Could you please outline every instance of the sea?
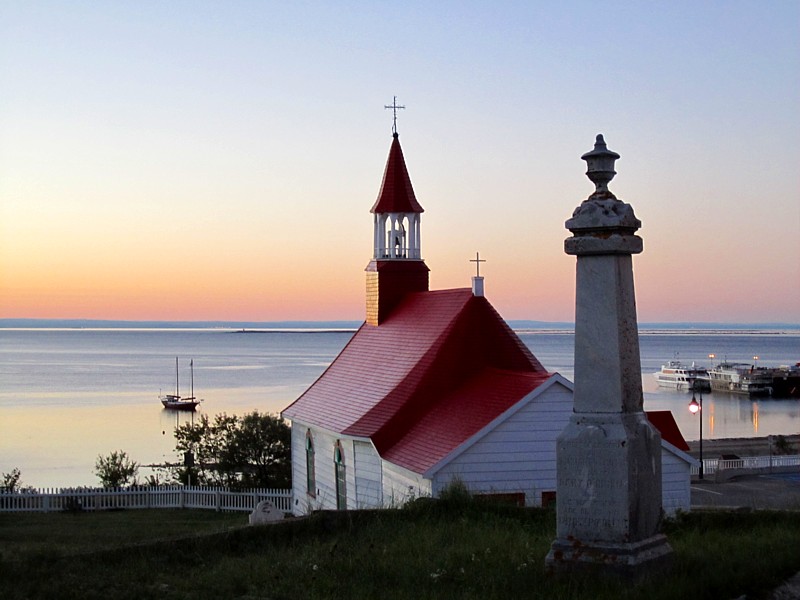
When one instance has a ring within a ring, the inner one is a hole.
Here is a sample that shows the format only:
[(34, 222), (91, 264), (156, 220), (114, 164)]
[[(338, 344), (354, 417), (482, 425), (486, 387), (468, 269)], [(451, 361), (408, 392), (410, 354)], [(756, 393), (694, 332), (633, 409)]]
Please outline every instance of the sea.
[[(160, 327), (0, 328), (0, 474), (20, 468), (22, 484), (38, 488), (93, 486), (100, 484), (94, 472), (96, 458), (121, 449), (142, 466), (176, 462), (174, 428), (206, 414), (243, 415), (253, 411), (279, 413), (317, 379), (354, 334), (355, 329), (306, 326), (263, 329), (247, 329), (218, 327)], [(685, 439), (698, 440), (702, 418), (704, 439), (800, 434), (800, 400), (752, 399), (717, 392), (705, 395), (703, 416), (689, 413), (690, 393), (658, 388), (653, 375), (670, 358), (709, 367), (709, 353), (721, 360), (748, 362), (763, 366), (792, 365), (800, 361), (800, 329), (739, 329), (667, 330), (639, 328), (645, 410), (671, 410)], [(573, 331), (566, 329), (540, 327), (535, 329), (520, 329), (516, 332), (547, 369), (573, 380)], [(177, 356), (180, 393), (187, 396), (193, 383), (194, 395), (204, 400), (195, 414), (162, 409), (158, 395), (175, 392)], [(154, 472), (151, 467), (141, 467), (140, 479)]]

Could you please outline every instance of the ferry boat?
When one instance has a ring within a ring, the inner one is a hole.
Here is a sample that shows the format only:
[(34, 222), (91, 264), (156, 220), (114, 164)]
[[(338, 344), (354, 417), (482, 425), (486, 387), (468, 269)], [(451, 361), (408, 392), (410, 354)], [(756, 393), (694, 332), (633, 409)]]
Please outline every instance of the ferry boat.
[(712, 390), (751, 396), (769, 396), (772, 392), (772, 369), (759, 368), (747, 363), (741, 363), (723, 362), (708, 371)]
[(684, 365), (678, 360), (670, 360), (668, 363), (662, 366), (660, 371), (653, 374), (657, 381), (659, 387), (669, 388), (679, 390), (710, 391), (711, 387), (708, 372), (705, 368), (697, 367), (693, 362), (691, 366)]

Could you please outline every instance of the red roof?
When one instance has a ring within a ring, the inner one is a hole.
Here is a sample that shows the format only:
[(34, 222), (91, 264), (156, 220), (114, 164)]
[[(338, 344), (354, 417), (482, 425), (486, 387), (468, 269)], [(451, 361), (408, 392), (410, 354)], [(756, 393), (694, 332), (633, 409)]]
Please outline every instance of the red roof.
[(388, 158), (379, 195), (370, 212), (375, 213), (420, 213), (425, 212), (416, 199), (407, 169), (397, 133), (394, 133), (393, 139)]
[(646, 411), (647, 417), (650, 423), (660, 431), (663, 440), (668, 442), (679, 449), (688, 452), (690, 448), (682, 435), (672, 414), (671, 411)]
[(371, 438), (381, 456), (421, 473), (544, 382), (550, 375), (501, 318), (485, 298), (474, 296), (469, 289), (410, 293), (380, 326), (363, 325), (329, 367), (311, 387), (282, 413), (285, 417), (347, 435)]
[(549, 378), (551, 374), (544, 372), (528, 373), (487, 368), (482, 370), (460, 387), (442, 398), (432, 406), (402, 438), (384, 452), (383, 458), (417, 473), (424, 473), (451, 452)]

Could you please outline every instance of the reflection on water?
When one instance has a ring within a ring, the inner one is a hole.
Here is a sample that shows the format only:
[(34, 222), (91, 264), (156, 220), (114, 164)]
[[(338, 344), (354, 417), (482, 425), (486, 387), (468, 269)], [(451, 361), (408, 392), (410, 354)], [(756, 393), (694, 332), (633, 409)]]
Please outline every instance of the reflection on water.
[[(295, 399), (317, 378), (351, 337), (349, 332), (232, 335), (220, 330), (139, 331), (135, 330), (0, 330), (0, 473), (20, 467), (24, 484), (38, 487), (98, 485), (93, 469), (97, 456), (124, 449), (140, 465), (180, 461), (174, 450), (174, 427), (192, 419), (192, 414), (163, 410), (158, 400), (159, 390), (173, 389), (175, 356), (185, 363), (194, 358), (196, 396), (205, 399), (197, 414), (243, 414), (254, 411), (277, 413)], [(711, 351), (735, 361), (758, 355), (761, 366), (795, 363), (800, 357), (800, 337), (793, 335), (646, 335), (639, 336), (646, 410), (671, 410), (683, 435), (690, 441), (699, 438), (699, 419), (703, 419), (703, 438), (749, 437), (800, 432), (800, 401), (747, 398), (722, 393), (704, 394), (703, 416), (692, 415), (687, 408), (692, 394), (657, 388), (652, 373), (678, 352), (682, 361), (703, 363)], [(569, 333), (525, 333), (520, 336), (547, 369), (573, 380), (573, 335)], [(142, 468), (140, 479), (151, 473)], [(180, 381), (189, 382), (187, 370)]]
[(658, 388), (652, 379), (645, 375), (643, 379), (645, 410), (670, 410), (685, 438), (689, 441), (700, 439), (700, 419), (703, 418), (703, 439), (745, 437), (760, 437), (770, 435), (788, 435), (800, 432), (800, 400), (776, 399), (760, 397), (752, 399), (742, 395), (719, 392), (703, 393), (703, 414), (692, 414), (688, 409), (692, 396), (690, 392), (681, 392)]

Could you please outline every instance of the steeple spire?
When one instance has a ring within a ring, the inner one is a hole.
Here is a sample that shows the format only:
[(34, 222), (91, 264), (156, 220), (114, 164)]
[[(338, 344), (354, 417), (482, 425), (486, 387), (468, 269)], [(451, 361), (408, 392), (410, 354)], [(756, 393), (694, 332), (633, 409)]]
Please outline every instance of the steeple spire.
[(421, 214), (424, 210), (416, 199), (399, 141), (398, 133), (394, 132), (379, 194), (370, 211), (373, 215), (373, 258), (367, 268), (367, 324), (378, 325), (386, 318), (397, 303), (408, 293), (428, 290), (428, 269), (421, 258), (420, 227)]
[(379, 194), (370, 212), (375, 213), (388, 213), (392, 212), (413, 213), (421, 213), (425, 211), (417, 201), (406, 165), (398, 134), (394, 132)]
[(424, 210), (416, 199), (399, 141), (399, 136), (394, 133), (379, 195), (370, 211), (374, 214), (374, 259), (420, 259), (420, 215)]

